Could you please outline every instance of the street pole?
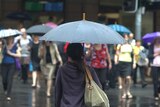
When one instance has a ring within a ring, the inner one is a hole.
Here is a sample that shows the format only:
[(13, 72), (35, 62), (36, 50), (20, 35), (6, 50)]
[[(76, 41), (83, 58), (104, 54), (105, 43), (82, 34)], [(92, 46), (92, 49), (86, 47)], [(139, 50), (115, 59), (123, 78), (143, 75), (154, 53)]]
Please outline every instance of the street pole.
[(142, 7), (139, 7), (136, 12), (135, 21), (135, 39), (137, 40), (141, 40), (142, 36), (141, 38), (142, 26)]

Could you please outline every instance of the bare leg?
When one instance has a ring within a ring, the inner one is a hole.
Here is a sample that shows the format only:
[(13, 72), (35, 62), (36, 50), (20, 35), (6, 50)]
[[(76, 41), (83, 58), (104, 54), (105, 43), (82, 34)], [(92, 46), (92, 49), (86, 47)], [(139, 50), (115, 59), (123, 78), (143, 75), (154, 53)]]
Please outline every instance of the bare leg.
[(133, 97), (130, 91), (131, 85), (131, 78), (132, 77), (128, 76), (126, 78), (126, 91), (128, 98), (132, 98)]
[(37, 78), (36, 83), (38, 84), (36, 84), (39, 89), (40, 87), (40, 73), (37, 72)]
[(120, 89), (122, 89), (122, 77), (119, 76), (118, 78), (119, 88)]
[(126, 78), (122, 78), (122, 98), (126, 98), (127, 95), (126, 90)]
[(36, 85), (37, 77), (37, 73), (38, 72), (34, 71), (32, 73), (32, 87), (35, 87)]
[(50, 97), (51, 95), (52, 84), (52, 80), (47, 80), (47, 96)]

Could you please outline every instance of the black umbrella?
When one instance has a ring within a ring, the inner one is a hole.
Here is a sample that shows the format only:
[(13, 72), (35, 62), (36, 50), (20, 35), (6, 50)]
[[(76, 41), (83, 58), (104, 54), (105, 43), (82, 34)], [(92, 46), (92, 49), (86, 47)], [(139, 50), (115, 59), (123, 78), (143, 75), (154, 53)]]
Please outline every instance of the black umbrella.
[(22, 21), (27, 20), (31, 20), (32, 19), (30, 15), (28, 13), (22, 12), (11, 12), (13, 13), (9, 13), (7, 16), (7, 18), (14, 20), (21, 20)]

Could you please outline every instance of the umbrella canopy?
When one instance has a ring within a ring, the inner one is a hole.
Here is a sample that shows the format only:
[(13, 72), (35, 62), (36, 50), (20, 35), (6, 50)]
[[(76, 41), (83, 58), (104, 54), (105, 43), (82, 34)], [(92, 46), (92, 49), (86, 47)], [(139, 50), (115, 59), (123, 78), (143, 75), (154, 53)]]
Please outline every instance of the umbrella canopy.
[(9, 13), (7, 16), (7, 18), (14, 20), (24, 20), (22, 21), (27, 20), (31, 20), (32, 18), (30, 17), (32, 16), (28, 14), (23, 12), (11, 12), (13, 13)]
[(143, 39), (144, 43), (152, 43), (153, 40), (158, 36), (160, 36), (160, 32), (155, 32), (151, 33), (147, 33), (146, 35), (144, 35), (142, 39)]
[(110, 28), (102, 24), (97, 23), (89, 21), (83, 20), (79, 21), (71, 22), (60, 25), (54, 29), (53, 29), (40, 38), (41, 40), (52, 41), (68, 42), (73, 43), (89, 43), (106, 44), (121, 44), (125, 42), (125, 41), (121, 35), (120, 35), (116, 32)]
[(33, 34), (41, 36), (43, 35), (52, 29), (53, 28), (46, 25), (33, 25), (35, 26), (30, 26), (32, 27), (28, 28), (26, 32), (29, 34)]
[(116, 24), (107, 25), (113, 29), (114, 30), (121, 34), (126, 34), (124, 33), (130, 34), (131, 32), (128, 28), (122, 25)]
[(21, 32), (15, 29), (2, 29), (4, 30), (0, 30), (0, 38), (5, 38), (6, 37), (20, 35), (21, 33)]
[(57, 24), (56, 24), (52, 22), (48, 22), (44, 24), (53, 28), (57, 27)]

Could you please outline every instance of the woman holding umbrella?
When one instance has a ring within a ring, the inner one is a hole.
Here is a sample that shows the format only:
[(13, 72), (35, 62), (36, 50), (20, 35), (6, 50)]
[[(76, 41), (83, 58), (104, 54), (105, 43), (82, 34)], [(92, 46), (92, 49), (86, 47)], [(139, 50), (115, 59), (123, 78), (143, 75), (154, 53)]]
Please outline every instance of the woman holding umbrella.
[[(67, 50), (68, 60), (59, 70), (57, 74), (55, 86), (55, 95), (56, 97), (55, 102), (56, 106), (54, 107), (85, 107), (84, 101), (85, 83), (85, 70), (83, 66), (84, 62), (84, 51), (83, 46), (79, 43), (71, 43), (73, 44), (69, 44)], [(92, 69), (90, 69), (92, 76), (95, 81), (95, 82), (101, 86), (96, 74), (94, 70)]]
[(21, 57), (21, 56), (20, 52), (16, 51), (18, 50), (17, 43), (14, 44), (14, 38), (12, 37), (7, 37), (6, 40), (6, 42), (3, 52), (2, 68), (2, 78), (3, 88), (7, 97), (7, 100), (11, 100), (11, 96), (10, 98), (11, 93), (13, 78), (16, 67), (15, 69), (15, 58), (17, 57)]
[(153, 42), (149, 49), (149, 56), (148, 54), (149, 59), (152, 69), (152, 76), (154, 88), (154, 96), (155, 100), (159, 100), (158, 94), (160, 93), (160, 86), (158, 78), (159, 78), (160, 63), (160, 37), (156, 37)]

